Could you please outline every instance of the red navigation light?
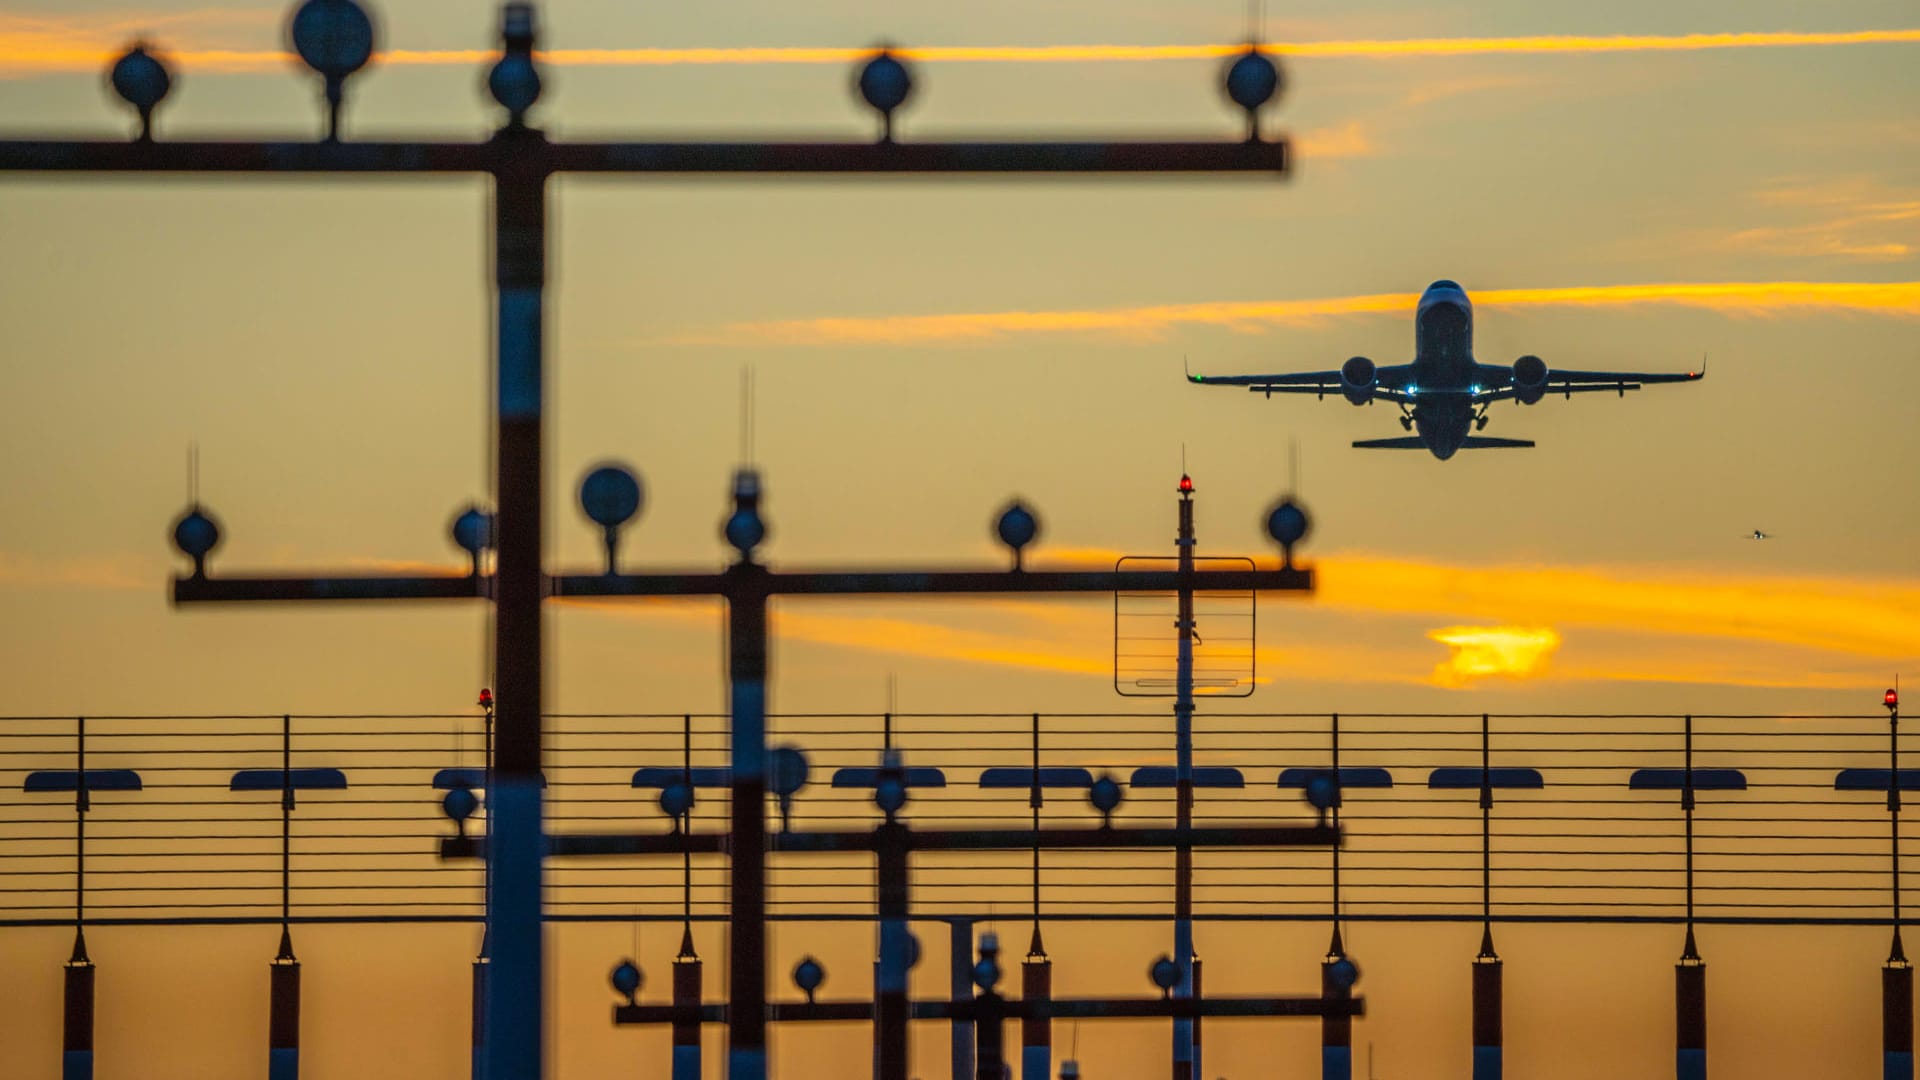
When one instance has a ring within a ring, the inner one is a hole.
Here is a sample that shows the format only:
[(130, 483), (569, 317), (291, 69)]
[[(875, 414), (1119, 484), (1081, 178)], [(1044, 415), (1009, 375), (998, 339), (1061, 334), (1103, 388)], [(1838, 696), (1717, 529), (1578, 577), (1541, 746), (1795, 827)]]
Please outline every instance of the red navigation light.
[(1890, 710), (1897, 708), (1899, 702), (1897, 689), (1890, 688), (1884, 692), (1883, 704)]
[(1190, 476), (1183, 474), (1179, 482), (1178, 489), (1181, 493), (1191, 493), (1193, 490), (1193, 484)]
[(493, 704), (493, 696), (489, 688), (482, 688), (477, 702), (480, 707), (491, 708)]

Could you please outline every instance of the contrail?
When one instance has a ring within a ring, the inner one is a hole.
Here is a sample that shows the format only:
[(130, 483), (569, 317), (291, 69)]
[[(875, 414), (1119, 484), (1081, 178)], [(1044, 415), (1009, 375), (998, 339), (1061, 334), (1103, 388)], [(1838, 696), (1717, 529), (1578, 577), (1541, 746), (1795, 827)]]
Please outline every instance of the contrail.
[[(770, 344), (793, 345), (981, 343), (1032, 333), (1089, 333), (1155, 341), (1177, 326), (1209, 325), (1256, 333), (1275, 326), (1307, 325), (1333, 317), (1412, 311), (1418, 294), (1394, 293), (1294, 300), (1224, 301), (1114, 308), (986, 312), (906, 316), (840, 317), (728, 324), (710, 333), (692, 333), (672, 339), (683, 344)], [(1901, 317), (1920, 317), (1920, 282), (1866, 283), (1834, 282), (1739, 282), (1731, 283), (1672, 283), (1479, 290), (1471, 295), (1476, 307), (1568, 307), (1601, 308), (1659, 304), (1759, 316), (1814, 311), (1843, 311)]]
[[(1377, 58), (1611, 53), (1819, 47), (1920, 42), (1920, 28), (1831, 32), (1738, 32), (1677, 35), (1536, 35), (1501, 37), (1366, 39), (1268, 43), (1261, 51), (1280, 57)], [(97, 72), (114, 59), (137, 18), (119, 14), (110, 20), (0, 19), (0, 76), (68, 72)], [(873, 48), (825, 47), (681, 47), (663, 48), (555, 49), (539, 53), (543, 62), (557, 66), (614, 67), (800, 64), (850, 64), (873, 54)], [(1244, 51), (1245, 44), (1138, 45), (1084, 44), (1029, 46), (907, 46), (895, 50), (906, 58), (929, 63), (1082, 63), (1216, 60)], [(155, 42), (180, 68), (209, 73), (241, 73), (275, 69), (295, 62), (290, 54), (277, 49), (171, 47), (163, 40)], [(479, 65), (492, 61), (495, 51), (468, 49), (394, 49), (381, 52), (375, 62), (397, 66)]]

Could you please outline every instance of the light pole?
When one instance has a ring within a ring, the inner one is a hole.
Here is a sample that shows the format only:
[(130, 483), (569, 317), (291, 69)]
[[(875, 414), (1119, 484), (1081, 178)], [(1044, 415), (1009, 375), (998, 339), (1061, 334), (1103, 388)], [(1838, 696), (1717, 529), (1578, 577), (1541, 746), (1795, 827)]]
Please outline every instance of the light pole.
[[(501, 9), (502, 53), (487, 77), (489, 92), (506, 113), (505, 123), (485, 142), (341, 140), (340, 123), (349, 78), (374, 59), (378, 27), (356, 0), (305, 0), (288, 24), (294, 50), (323, 80), (326, 137), (314, 142), (174, 141), (154, 138), (154, 113), (172, 85), (167, 68), (141, 46), (134, 47), (113, 66), (112, 86), (139, 116), (138, 136), (129, 141), (0, 138), (0, 172), (80, 174), (484, 174), (492, 179), (496, 334), (497, 562), (491, 577), (443, 578), (294, 577), (213, 583), (204, 569), (218, 532), (197, 506), (181, 523), (194, 573), (175, 582), (174, 601), (490, 598), (496, 603), (495, 670), (498, 727), (489, 795), (492, 866), (487, 878), (490, 964), (486, 1018), (488, 1073), (491, 1080), (517, 1080), (543, 1075), (542, 834), (543, 569), (544, 321), (547, 233), (546, 180), (556, 173), (771, 176), (1283, 173), (1287, 144), (1261, 138), (1257, 112), (1278, 93), (1279, 75), (1271, 60), (1252, 46), (1227, 69), (1223, 89), (1247, 116), (1248, 138), (1230, 142), (901, 142), (893, 138), (893, 115), (912, 87), (905, 65), (884, 50), (868, 61), (859, 83), (863, 98), (882, 118), (882, 138), (872, 143), (555, 142), (527, 122), (540, 94), (533, 4), (509, 3)], [(752, 853), (760, 848), (758, 750), (765, 714), (764, 668), (734, 681), (733, 719), (749, 750), (735, 763), (738, 840)], [(765, 595), (755, 588), (762, 570), (740, 567), (730, 596), (735, 634), (747, 639), (764, 633)], [(754, 1080), (764, 1074), (764, 1034), (756, 1017), (743, 1017), (735, 1030), (729, 1071), (734, 1080)], [(756, 858), (735, 864), (734, 895), (747, 903), (764, 888)], [(734, 987), (761, 981), (735, 951)], [(740, 658), (754, 665), (753, 650), (741, 647)]]
[(1886, 1080), (1913, 1080), (1913, 968), (1904, 953), (1901, 930), (1901, 897), (1899, 824), (1903, 775), (1899, 767), (1898, 731), (1899, 701), (1897, 685), (1886, 690), (1882, 700), (1889, 716), (1889, 765), (1887, 789), (1887, 806), (1890, 818), (1890, 852), (1892, 929), (1889, 956), (1883, 967), (1883, 1063)]

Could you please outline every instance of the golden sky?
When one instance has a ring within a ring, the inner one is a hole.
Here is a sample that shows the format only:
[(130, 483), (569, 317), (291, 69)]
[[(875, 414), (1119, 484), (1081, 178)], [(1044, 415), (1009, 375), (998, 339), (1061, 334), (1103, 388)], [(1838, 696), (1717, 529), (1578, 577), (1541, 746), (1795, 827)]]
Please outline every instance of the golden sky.
[[(606, 457), (640, 468), (649, 506), (623, 548), (628, 565), (716, 566), (727, 474), (739, 455), (739, 372), (753, 367), (774, 563), (996, 563), (987, 522), (1010, 494), (1028, 498), (1045, 524), (1033, 565), (1169, 552), (1182, 456), (1198, 484), (1201, 552), (1270, 556), (1257, 523), (1297, 466), (1322, 592), (1262, 604), (1259, 689), (1247, 709), (1865, 711), (1894, 674), (1920, 675), (1920, 427), (1912, 419), (1920, 348), (1920, 35), (1910, 2), (1426, 5), (1321, 1), (1274, 9), (1265, 26), (1289, 83), (1266, 128), (1296, 138), (1288, 179), (903, 183), (559, 180), (554, 187), (548, 526), (557, 565), (592, 566), (597, 539), (570, 504), (579, 476)], [(477, 608), (172, 611), (163, 599), (189, 444), (200, 447), (202, 495), (227, 532), (216, 568), (457, 565), (446, 523), (488, 488), (486, 190), (468, 180), (82, 182), (8, 177), (1, 203), (0, 674), (10, 713), (429, 710), (461, 709), (488, 676)], [(1237, 138), (1241, 121), (1216, 92), (1221, 51), (1247, 36), (1245, 4), (1154, 2), (621, 5), (544, 3), (549, 78), (537, 119), (559, 136), (870, 138), (874, 123), (849, 98), (850, 58), (885, 37), (922, 52), (901, 138), (1025, 135)], [(773, 708), (879, 710), (894, 679), (902, 709), (1112, 709), (1110, 604), (782, 603)], [(280, 56), (280, 6), (0, 1), (0, 131), (124, 136), (131, 120), (102, 87), (100, 58), (147, 34), (180, 65), (157, 126), (164, 137), (314, 134), (319, 88)], [(1472, 293), (1482, 362), (1536, 353), (1556, 367), (1712, 371), (1702, 384), (1496, 408), (1486, 434), (1537, 439), (1537, 449), (1454, 458), (1352, 451), (1350, 440), (1398, 434), (1391, 410), (1185, 386), (1180, 371), (1279, 371), (1410, 359), (1412, 297), (1442, 276)], [(549, 613), (553, 709), (675, 712), (720, 706), (718, 620), (711, 605), (561, 605)], [(399, 51), (349, 88), (348, 136), (477, 136), (495, 121), (477, 83), (495, 16), (466, 0), (386, 3), (383, 44)]]
[[(637, 463), (653, 497), (630, 551), (635, 561), (711, 562), (726, 467), (737, 455), (737, 374), (755, 366), (777, 561), (993, 559), (980, 523), (1013, 491), (1036, 501), (1061, 552), (1163, 550), (1181, 453), (1200, 480), (1203, 550), (1262, 554), (1257, 514), (1280, 489), (1295, 445), (1329, 588), (1266, 626), (1276, 699), (1366, 693), (1346, 672), (1369, 671), (1384, 690), (1471, 709), (1473, 692), (1601, 692), (1656, 709), (1673, 686), (1768, 686), (1840, 708), (1856, 677), (1864, 695), (1920, 653), (1911, 606), (1863, 601), (1914, 594), (1913, 505), (1900, 486), (1917, 444), (1901, 408), (1920, 314), (1920, 186), (1901, 102), (1916, 33), (1890, 4), (1825, 9), (1818, 23), (1757, 7), (1738, 26), (1704, 25), (1652, 7), (1466, 14), (1388, 6), (1292, 11), (1265, 24), (1290, 86), (1269, 124), (1297, 138), (1293, 178), (1129, 183), (557, 183), (553, 319), (552, 536), (566, 559), (591, 552), (567, 498), (585, 466), (608, 455)], [(202, 446), (206, 498), (228, 527), (220, 566), (452, 561), (440, 537), (457, 504), (485, 494), (482, 190), (468, 182), (76, 184), (9, 180), (8, 393), (38, 405), (7, 427), (10, 527), (0, 542), (0, 587), (15, 597), (19, 700), (50, 709), (120, 707), (116, 690), (84, 686), (90, 618), (140, 640), (124, 657), (169, 696), (284, 697), (283, 679), (209, 687), (188, 661), (231, 621), (382, 671), (393, 661), (359, 652), (389, 634), (374, 613), (168, 613), (157, 600), (189, 442)], [(843, 89), (850, 59), (884, 35), (918, 52), (920, 91), (903, 118), (904, 137), (1001, 131), (1229, 135), (1235, 122), (1209, 85), (1245, 14), (1139, 3), (1076, 20), (1071, 5), (1034, 14), (839, 5), (763, 22), (553, 4), (544, 11), (550, 78), (541, 118), (560, 134), (763, 132), (857, 137), (869, 127)], [(1701, 385), (1496, 410), (1493, 433), (1537, 438), (1538, 450), (1441, 462), (1345, 447), (1393, 428), (1386, 410), (1186, 388), (1174, 372), (1330, 367), (1351, 353), (1404, 361), (1412, 297), (1439, 275), (1464, 281), (1477, 303), (1483, 361), (1534, 352), (1561, 366), (1712, 370)], [(313, 122), (312, 86), (279, 55), (279, 13), (268, 6), (13, 5), (0, 12), (0, 105), (26, 129), (121, 129), (98, 84), (99, 59), (141, 34), (176, 57), (180, 89), (162, 110), (161, 132), (299, 131)], [(782, 625), (861, 682), (943, 687), (995, 668), (1052, 703), (1098, 695), (1108, 632), (1090, 608), (1069, 624), (797, 604)], [(489, 26), (450, 3), (388, 13), (385, 60), (354, 84), (347, 122), (361, 134), (476, 131), (489, 116), (470, 81)], [(478, 612), (401, 615), (445, 628), (399, 669), (361, 683), (294, 679), (317, 708), (378, 686), (423, 708), (481, 678)], [(1511, 626), (1552, 633), (1549, 659), (1495, 680), (1439, 674), (1446, 627)], [(592, 610), (554, 616), (564, 638), (616, 653), (622, 636), (666, 631)], [(582, 668), (554, 684), (555, 706), (624, 697), (627, 685)], [(835, 696), (812, 654), (780, 671), (796, 703)], [(712, 704), (719, 690), (694, 677), (651, 687), (666, 708)], [(670, 664), (710, 672), (711, 645), (683, 626)], [(1643, 662), (1671, 634), (1699, 641), (1692, 666)], [(241, 669), (298, 671), (298, 646)], [(1597, 618), (1584, 596), (1640, 597)]]

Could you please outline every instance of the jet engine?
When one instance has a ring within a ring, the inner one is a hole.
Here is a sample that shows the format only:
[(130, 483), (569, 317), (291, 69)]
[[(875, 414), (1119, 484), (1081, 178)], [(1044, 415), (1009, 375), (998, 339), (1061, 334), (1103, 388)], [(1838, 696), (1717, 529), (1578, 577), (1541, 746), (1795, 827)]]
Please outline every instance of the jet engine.
[(1374, 396), (1376, 373), (1376, 365), (1368, 358), (1356, 356), (1346, 361), (1340, 370), (1342, 394), (1355, 406), (1368, 404)]
[(1513, 364), (1512, 380), (1515, 399), (1521, 403), (1530, 405), (1539, 401), (1546, 391), (1549, 375), (1547, 364), (1537, 356), (1528, 355), (1520, 358)]

